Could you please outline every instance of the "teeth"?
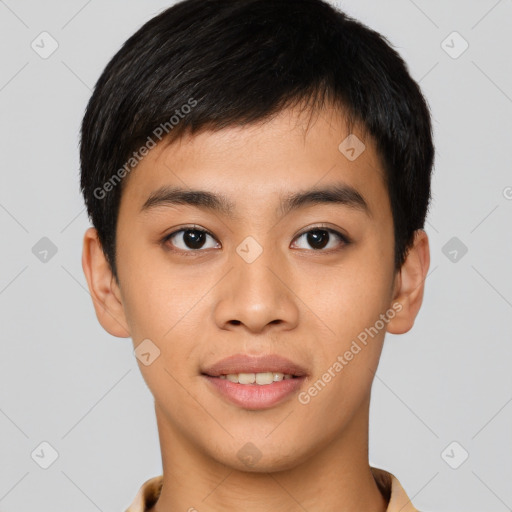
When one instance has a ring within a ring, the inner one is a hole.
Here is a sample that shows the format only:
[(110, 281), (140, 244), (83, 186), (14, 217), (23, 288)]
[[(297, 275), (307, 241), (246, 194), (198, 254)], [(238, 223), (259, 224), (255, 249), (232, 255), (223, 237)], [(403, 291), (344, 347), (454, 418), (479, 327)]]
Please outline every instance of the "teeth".
[(251, 384), (255, 383), (256, 378), (256, 374), (252, 373), (239, 373), (238, 376), (238, 383), (243, 384)]
[(242, 384), (250, 384), (267, 385), (276, 382), (293, 378), (292, 375), (285, 374), (278, 372), (262, 372), (260, 373), (242, 373), (236, 374), (220, 375), (219, 378), (229, 380), (230, 382)]

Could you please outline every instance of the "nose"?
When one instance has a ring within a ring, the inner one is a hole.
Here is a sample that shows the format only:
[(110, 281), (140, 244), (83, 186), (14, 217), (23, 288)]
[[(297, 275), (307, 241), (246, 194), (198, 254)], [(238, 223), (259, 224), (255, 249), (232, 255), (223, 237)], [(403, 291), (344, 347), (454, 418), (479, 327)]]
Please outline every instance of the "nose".
[[(238, 251), (231, 255), (229, 262), (230, 270), (215, 289), (215, 320), (219, 328), (230, 330), (244, 328), (252, 333), (262, 333), (269, 329), (276, 329), (287, 330), (292, 329), (297, 325), (300, 311), (298, 305), (299, 300), (293, 292), (293, 282), (294, 278), (291, 267), (286, 264), (284, 257), (278, 254), (276, 250), (262, 248), (261, 254), (254, 260), (247, 258), (242, 246)], [(249, 250), (255, 250), (249, 245)]]

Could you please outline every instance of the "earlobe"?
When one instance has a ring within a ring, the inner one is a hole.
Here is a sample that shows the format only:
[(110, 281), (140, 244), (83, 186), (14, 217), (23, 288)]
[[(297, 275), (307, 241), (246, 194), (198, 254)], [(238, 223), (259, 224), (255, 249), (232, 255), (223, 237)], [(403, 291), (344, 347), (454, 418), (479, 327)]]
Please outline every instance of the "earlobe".
[(423, 299), (425, 281), (430, 264), (430, 254), (428, 236), (424, 230), (420, 229), (415, 232), (415, 236), (413, 244), (408, 253), (405, 261), (395, 279), (395, 291), (392, 303), (397, 303), (401, 305), (400, 309), (393, 319), (388, 322), (387, 331), (393, 334), (402, 334), (409, 331), (413, 325), (422, 303)]
[(83, 241), (82, 266), (88, 285), (89, 290), (98, 320), (105, 330), (114, 336), (126, 338), (130, 336), (118, 288), (110, 267), (105, 257), (95, 228), (88, 228), (84, 235)]

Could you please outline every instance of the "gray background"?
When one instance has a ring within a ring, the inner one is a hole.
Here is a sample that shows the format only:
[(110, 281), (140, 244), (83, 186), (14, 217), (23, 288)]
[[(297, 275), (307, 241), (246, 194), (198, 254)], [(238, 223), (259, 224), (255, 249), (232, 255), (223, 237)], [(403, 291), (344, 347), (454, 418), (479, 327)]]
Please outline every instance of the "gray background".
[[(0, 129), (1, 159), (0, 216), (0, 304), (2, 347), (0, 366), (0, 511), (122, 511), (131, 502), (143, 481), (162, 472), (152, 398), (139, 372), (129, 339), (113, 338), (97, 322), (81, 266), (82, 235), (89, 224), (79, 192), (78, 129), (91, 89), (107, 62), (131, 33), (171, 3), (159, 0), (132, 1), (110, 0), (26, 1), (0, 0)], [(432, 259), (423, 306), (413, 330), (402, 336), (388, 335), (373, 390), (370, 435), (370, 463), (395, 473), (418, 509), (423, 511), (460, 512), (512, 510), (512, 380), (511, 363), (512, 262), (512, 179), (510, 151), (512, 146), (512, 0), (450, 1), (397, 0), (384, 2), (353, 0), (338, 3), (346, 12), (384, 34), (409, 64), (412, 76), (419, 81), (432, 109), (437, 152), (433, 187), (433, 202), (426, 230), (430, 238)], [(30, 47), (42, 31), (48, 31), (60, 47), (46, 60)], [(39, 466), (45, 457), (30, 456), (46, 440), (60, 455), (47, 470)], [(58, 250), (40, 261), (48, 237)], [(456, 30), (470, 47), (458, 57), (464, 41), (451, 33)], [(455, 470), (462, 460), (465, 449), (470, 457)], [(463, 256), (461, 243), (469, 250)]]

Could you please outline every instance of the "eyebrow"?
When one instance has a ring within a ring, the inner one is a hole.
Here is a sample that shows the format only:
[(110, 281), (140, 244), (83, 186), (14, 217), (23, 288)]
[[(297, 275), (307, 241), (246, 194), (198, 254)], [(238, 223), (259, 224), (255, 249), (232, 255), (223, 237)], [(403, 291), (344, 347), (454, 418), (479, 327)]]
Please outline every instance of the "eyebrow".
[[(284, 216), (295, 210), (306, 207), (321, 204), (335, 204), (345, 206), (362, 212), (371, 218), (371, 211), (365, 199), (356, 189), (349, 185), (340, 183), (322, 187), (317, 187), (303, 191), (298, 191), (282, 196), (278, 211)], [(192, 190), (179, 187), (163, 186), (151, 193), (141, 208), (141, 212), (147, 212), (157, 207), (165, 206), (186, 205), (217, 212), (231, 217), (235, 211), (235, 204), (224, 195), (202, 190)]]

